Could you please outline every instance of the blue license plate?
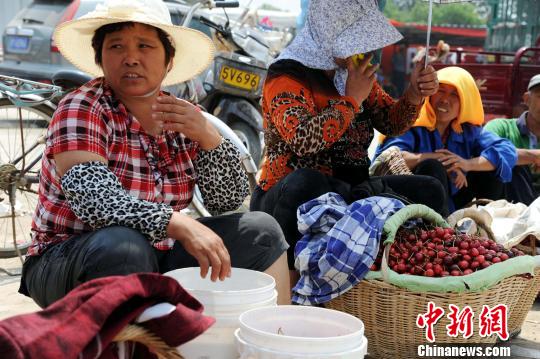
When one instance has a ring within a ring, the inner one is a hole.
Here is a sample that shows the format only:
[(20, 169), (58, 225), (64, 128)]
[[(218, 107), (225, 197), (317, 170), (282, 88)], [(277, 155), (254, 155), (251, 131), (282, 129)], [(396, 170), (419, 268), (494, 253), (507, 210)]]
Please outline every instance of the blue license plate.
[(9, 52), (20, 53), (27, 52), (29, 47), (30, 39), (30, 37), (26, 36), (7, 36), (7, 51)]

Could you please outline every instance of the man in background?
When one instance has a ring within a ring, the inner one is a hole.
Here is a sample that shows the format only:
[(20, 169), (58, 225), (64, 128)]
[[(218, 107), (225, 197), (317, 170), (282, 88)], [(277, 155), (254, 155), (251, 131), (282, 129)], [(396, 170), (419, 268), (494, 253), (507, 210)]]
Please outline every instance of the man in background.
[(521, 202), (528, 205), (538, 197), (538, 193), (533, 186), (533, 172), (537, 172), (540, 168), (540, 147), (538, 141), (540, 137), (540, 73), (531, 78), (527, 87), (527, 91), (523, 95), (523, 100), (528, 109), (517, 118), (513, 119), (495, 119), (489, 122), (485, 125), (485, 129), (511, 141), (515, 145), (518, 155), (518, 161), (513, 171), (512, 181), (506, 185), (506, 199), (515, 202)]

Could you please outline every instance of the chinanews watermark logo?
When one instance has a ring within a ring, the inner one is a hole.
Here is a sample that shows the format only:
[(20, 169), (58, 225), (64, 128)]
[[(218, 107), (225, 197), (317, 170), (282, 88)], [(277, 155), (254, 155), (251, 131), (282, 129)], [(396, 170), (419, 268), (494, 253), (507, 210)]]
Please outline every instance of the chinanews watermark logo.
[[(470, 339), (477, 330), (478, 335), (483, 338), (495, 335), (497, 335), (501, 341), (505, 341), (509, 339), (508, 326), (508, 310), (507, 306), (502, 304), (491, 307), (484, 304), (476, 320), (475, 319), (476, 314), (469, 305), (461, 308), (450, 303), (446, 316), (449, 322), (446, 326), (446, 337)], [(486, 345), (465, 344), (449, 345), (444, 346), (432, 344), (418, 345), (417, 351), (418, 357), (457, 357), (461, 358), (466, 357), (510, 357), (510, 347), (493, 347)], [(428, 343), (445, 342), (444, 338), (435, 338), (435, 327), (445, 314), (445, 308), (439, 307), (433, 302), (428, 302), (426, 313), (417, 315), (416, 324), (419, 328), (424, 330), (425, 337)]]

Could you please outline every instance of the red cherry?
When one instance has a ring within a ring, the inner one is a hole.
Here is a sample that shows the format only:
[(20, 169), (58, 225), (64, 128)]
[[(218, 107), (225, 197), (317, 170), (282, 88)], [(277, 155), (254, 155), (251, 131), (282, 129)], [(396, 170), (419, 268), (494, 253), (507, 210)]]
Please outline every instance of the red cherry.
[(458, 249), (460, 248), (454, 246), (450, 247), (447, 249), (449, 253), (456, 253), (460, 250)]
[(486, 262), (481, 263), (481, 267), (483, 268), (487, 268), (487, 267), (491, 266), (491, 263), (486, 261)]
[(477, 261), (473, 261), (470, 266), (471, 269), (477, 269), (480, 265), (481, 264)]
[(443, 271), (441, 274), (441, 277), (445, 277), (450, 275), (451, 274), (447, 271)]
[(460, 276), (463, 274), (458, 270), (453, 270), (449, 273), (453, 276)]
[(444, 229), (440, 227), (436, 227), (435, 230), (435, 232), (438, 237), (442, 237), (447, 233)]
[(501, 258), (497, 257), (494, 257), (492, 260), (493, 263), (497, 263), (501, 262)]
[(458, 264), (460, 268), (464, 270), (465, 269), (469, 268), (469, 262), (467, 260), (463, 260), (458, 263)]
[(464, 276), (465, 275), (472, 274), (473, 272), (473, 270), (469, 269), (467, 269), (463, 271)]
[(483, 255), (478, 255), (476, 258), (476, 262), (477, 260), (479, 264), (481, 264), (485, 262), (485, 256)]
[(429, 277), (433, 277), (434, 275), (435, 274), (433, 269), (427, 269), (425, 273), (425, 276)]
[(509, 255), (505, 253), (503, 253), (498, 257), (503, 261), (504, 261), (508, 259), (509, 259)]
[(459, 247), (460, 245), (460, 248), (465, 250), (469, 248), (470, 246), (469, 242), (467, 241), (461, 241)]
[(474, 247), (470, 250), (470, 255), (474, 257), (476, 257), (480, 254), (478, 249)]

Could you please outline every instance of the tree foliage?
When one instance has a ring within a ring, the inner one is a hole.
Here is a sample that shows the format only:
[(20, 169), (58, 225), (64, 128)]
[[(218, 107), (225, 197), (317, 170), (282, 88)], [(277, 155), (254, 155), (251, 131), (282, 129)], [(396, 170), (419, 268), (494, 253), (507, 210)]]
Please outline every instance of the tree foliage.
[[(478, 15), (476, 5), (469, 3), (456, 3), (454, 4), (434, 4), (433, 9), (433, 17), (432, 21), (433, 25), (444, 25), (448, 24), (461, 25), (481, 25), (485, 24), (485, 20)], [(410, 22), (426, 24), (428, 19), (428, 15), (429, 3), (422, 1), (394, 0), (388, 0), (384, 11), (386, 16), (395, 20), (403, 22)]]

